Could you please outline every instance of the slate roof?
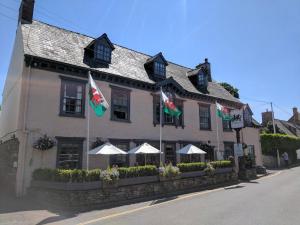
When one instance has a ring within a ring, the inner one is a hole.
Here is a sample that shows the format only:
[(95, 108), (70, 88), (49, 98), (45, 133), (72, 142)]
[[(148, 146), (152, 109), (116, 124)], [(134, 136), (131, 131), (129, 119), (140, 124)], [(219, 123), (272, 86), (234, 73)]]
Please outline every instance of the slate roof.
[(276, 119), (275, 118), (275, 123), (280, 130), (284, 133), (288, 135), (295, 136), (296, 136), (300, 137), (300, 126), (297, 125), (293, 123), (287, 121)]
[[(32, 24), (23, 24), (22, 29), (25, 54), (40, 57), (46, 59), (78, 66), (85, 68), (89, 68), (90, 67), (83, 62), (84, 50), (95, 38), (60, 28), (38, 21), (33, 21)], [(148, 55), (123, 47), (113, 43), (115, 48), (112, 54), (111, 63), (108, 68), (92, 68), (100, 71), (125, 77), (141, 81), (152, 84), (156, 83), (152, 80), (151, 80), (145, 70), (144, 65), (147, 60), (152, 57)], [(201, 94), (219, 98), (234, 102), (241, 103), (238, 99), (234, 97), (221, 86), (215, 82), (208, 82), (208, 90), (209, 94), (203, 94), (195, 88), (188, 78), (187, 72), (192, 69), (169, 62), (166, 68), (166, 78), (172, 77), (182, 88), (191, 93)]]

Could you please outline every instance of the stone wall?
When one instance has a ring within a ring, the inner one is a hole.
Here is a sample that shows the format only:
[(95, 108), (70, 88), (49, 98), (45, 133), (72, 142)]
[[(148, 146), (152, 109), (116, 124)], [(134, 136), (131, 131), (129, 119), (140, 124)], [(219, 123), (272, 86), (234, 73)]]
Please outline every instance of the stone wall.
[(136, 200), (143, 199), (150, 199), (165, 196), (175, 195), (179, 193), (183, 193), (195, 190), (198, 190), (237, 182), (237, 176), (235, 172), (228, 172), (220, 174), (216, 174), (212, 177), (203, 176), (177, 179), (154, 182), (125, 186), (112, 185), (104, 186), (101, 188), (86, 190), (69, 191), (37, 187), (32, 187), (30, 190), (30, 194), (39, 199), (40, 202), (45, 202), (56, 205), (67, 207), (77, 207), (97, 205), (102, 207), (110, 205), (117, 205)]

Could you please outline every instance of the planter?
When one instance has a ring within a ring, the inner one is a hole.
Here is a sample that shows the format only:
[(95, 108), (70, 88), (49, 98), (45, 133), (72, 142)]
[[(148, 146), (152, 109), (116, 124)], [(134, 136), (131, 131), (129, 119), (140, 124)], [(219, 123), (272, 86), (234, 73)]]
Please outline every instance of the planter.
[(140, 184), (146, 183), (157, 182), (159, 181), (159, 177), (157, 176), (146, 176), (142, 177), (138, 177), (130, 178), (119, 179), (118, 181), (118, 185), (120, 186), (124, 186)]
[(51, 189), (60, 190), (74, 191), (85, 190), (98, 189), (102, 187), (102, 182), (100, 181), (87, 182), (79, 183), (75, 183), (67, 182), (69, 183), (64, 182), (60, 182), (44, 181), (32, 181), (32, 182), (31, 186), (34, 187)]
[(218, 168), (215, 170), (215, 174), (219, 174), (228, 173), (233, 171), (233, 167), (228, 167), (230, 168)]
[(197, 171), (185, 172), (181, 173), (181, 177), (184, 178), (197, 177), (206, 175), (204, 174), (206, 173), (202, 170), (203, 171)]
[(102, 188), (105, 189), (117, 188), (118, 186), (119, 181), (116, 181), (111, 183), (103, 182), (102, 183)]
[(181, 179), (181, 174), (173, 177), (169, 177), (159, 176), (159, 181), (163, 181), (161, 182), (166, 181), (168, 181)]

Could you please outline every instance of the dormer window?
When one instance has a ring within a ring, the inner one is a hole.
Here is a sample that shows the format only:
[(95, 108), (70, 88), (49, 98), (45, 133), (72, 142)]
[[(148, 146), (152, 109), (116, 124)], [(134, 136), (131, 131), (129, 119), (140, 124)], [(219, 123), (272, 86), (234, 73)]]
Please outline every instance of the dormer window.
[(157, 75), (161, 76), (165, 76), (166, 71), (165, 64), (161, 62), (154, 62), (154, 74)]
[(110, 63), (111, 63), (112, 57), (112, 52), (115, 48), (113, 44), (110, 41), (106, 34), (104, 32), (104, 34), (99, 37), (99, 38), (95, 39), (92, 41), (85, 47), (84, 56), (83, 62), (91, 67), (101, 67), (108, 68)]
[(201, 86), (206, 86), (207, 85), (207, 81), (206, 76), (203, 72), (200, 72), (198, 75), (198, 85)]
[(97, 44), (95, 50), (95, 55), (97, 59), (102, 60), (109, 63), (111, 60), (111, 48), (103, 45), (104, 44)]
[(166, 66), (168, 66), (168, 63), (163, 56), (161, 52), (148, 59), (147, 60), (144, 65), (146, 71), (149, 76), (149, 78), (156, 82), (162, 81), (162, 80), (166, 79)]

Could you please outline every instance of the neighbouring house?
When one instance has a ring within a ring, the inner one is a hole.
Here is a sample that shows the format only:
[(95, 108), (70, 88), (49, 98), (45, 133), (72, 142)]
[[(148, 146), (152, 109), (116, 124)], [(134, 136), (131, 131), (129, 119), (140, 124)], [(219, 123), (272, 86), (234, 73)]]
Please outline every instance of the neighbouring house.
[[(294, 107), (293, 110), (293, 116), (288, 120), (287, 121), (274, 118), (276, 133), (280, 133), (285, 134), (292, 136), (300, 137), (300, 114), (298, 111), (297, 107)], [(268, 128), (269, 129), (273, 132), (272, 112), (267, 110), (267, 111), (262, 113), (262, 127)]]
[[(186, 160), (176, 154), (176, 150), (190, 143), (206, 149), (206, 160), (222, 159), (234, 154), (233, 146), (237, 139), (236, 134), (231, 128), (229, 123), (216, 116), (216, 101), (230, 109), (244, 109), (245, 126), (240, 133), (241, 139), (248, 147), (248, 152), (256, 156), (256, 164), (262, 165), (259, 130), (249, 107), (234, 97), (216, 82), (212, 80), (211, 66), (207, 59), (192, 69), (168, 61), (161, 53), (151, 56), (112, 43), (106, 34), (94, 38), (41, 22), (32, 20), (34, 1), (28, 0), (20, 8), (20, 21), (17, 29), (14, 47), (3, 93), (0, 133), (1, 140), (0, 151), (0, 172), (2, 177), (1, 181), (16, 188), (17, 195), (22, 195), (30, 185), (32, 172), (37, 168), (86, 168), (86, 159), (87, 107), (86, 96), (88, 72), (90, 72), (110, 105), (105, 115), (100, 118), (91, 113), (90, 122), (90, 145), (108, 141), (126, 151), (144, 142), (159, 148), (159, 92), (161, 86), (183, 114), (178, 118), (164, 114), (163, 119), (162, 149), (164, 161), (170, 161), (174, 163)], [(105, 168), (110, 164), (128, 165), (132, 161), (126, 156), (112, 156), (101, 161), (90, 160), (91, 168), (98, 167)], [(37, 140), (45, 134), (57, 142), (52, 149), (42, 151), (32, 148)], [(157, 162), (158, 156), (149, 157), (150, 162)], [(137, 157), (136, 161), (144, 164), (143, 157)], [(217, 126), (219, 135), (219, 151), (217, 147)]]
[[(293, 113), (292, 117), (288, 120), (282, 120), (274, 118), (275, 129), (277, 134), (285, 134), (291, 136), (298, 137), (299, 139), (300, 135), (300, 122), (299, 118), (300, 118), (298, 110), (295, 106), (293, 109)], [(273, 133), (273, 115), (272, 111), (265, 110), (267, 111), (262, 113), (262, 129), (268, 132), (269, 133)], [(264, 153), (263, 158), (263, 165), (264, 165), (269, 168), (273, 168), (278, 167), (278, 158), (270, 155), (265, 155)], [(281, 165), (285, 165), (282, 157), (280, 157)], [(291, 156), (290, 159), (291, 161)]]

